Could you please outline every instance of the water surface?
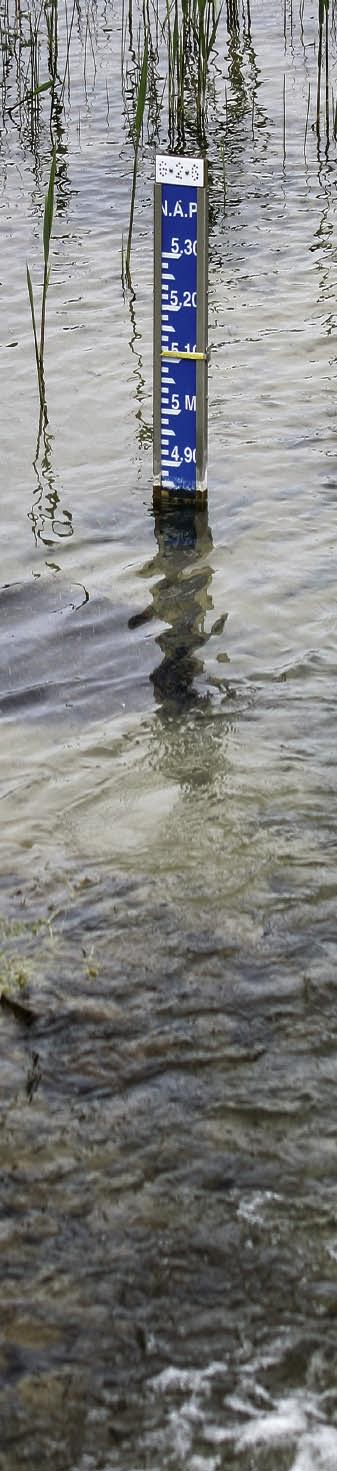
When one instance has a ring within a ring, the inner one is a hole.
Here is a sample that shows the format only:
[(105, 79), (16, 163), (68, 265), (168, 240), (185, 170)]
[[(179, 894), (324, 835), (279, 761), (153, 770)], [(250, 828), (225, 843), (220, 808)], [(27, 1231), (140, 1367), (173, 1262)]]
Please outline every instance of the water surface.
[[(254, 0), (251, 29), (228, 37), (223, 17), (211, 82), (207, 125), (210, 166), (210, 459), (208, 512), (153, 513), (151, 480), (153, 128), (145, 138), (138, 192), (130, 294), (121, 284), (121, 240), (127, 229), (132, 152), (120, 89), (121, 14), (98, 4), (91, 48), (77, 25), (72, 40), (71, 87), (59, 152), (46, 356), (49, 426), (36, 461), (37, 397), (25, 273), (28, 258), (37, 290), (41, 283), (41, 220), (50, 153), (47, 100), (43, 100), (38, 141), (7, 119), (1, 142), (1, 573), (0, 604), (2, 1109), (0, 1129), (2, 1281), (0, 1471), (26, 1466), (61, 1471), (331, 1471), (337, 1461), (336, 1337), (337, 1287), (336, 1088), (336, 770), (334, 753), (336, 672), (335, 535), (337, 481), (336, 400), (336, 154), (313, 131), (317, 32), (316, 5), (284, 22), (283, 8)], [(15, 99), (15, 66), (8, 75), (8, 103)], [(166, 146), (165, 103), (159, 145)]]

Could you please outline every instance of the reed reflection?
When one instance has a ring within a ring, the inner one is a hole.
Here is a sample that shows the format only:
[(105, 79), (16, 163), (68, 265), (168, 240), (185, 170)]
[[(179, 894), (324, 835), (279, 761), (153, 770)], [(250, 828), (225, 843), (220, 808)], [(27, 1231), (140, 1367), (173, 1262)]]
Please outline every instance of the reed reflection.
[(53, 435), (44, 424), (39, 430), (37, 447), (33, 466), (37, 482), (28, 518), (31, 522), (36, 546), (40, 540), (46, 547), (51, 547), (56, 540), (72, 537), (73, 531), (72, 513), (61, 504), (61, 498), (57, 487), (52, 458)]

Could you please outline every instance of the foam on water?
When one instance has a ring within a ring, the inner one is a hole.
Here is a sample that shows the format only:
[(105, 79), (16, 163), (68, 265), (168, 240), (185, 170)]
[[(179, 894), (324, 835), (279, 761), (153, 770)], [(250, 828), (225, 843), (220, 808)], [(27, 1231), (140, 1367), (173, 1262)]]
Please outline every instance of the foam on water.
[[(152, 1381), (152, 1392), (163, 1399), (163, 1417), (165, 1429), (161, 1438), (161, 1467), (188, 1468), (194, 1471), (221, 1471), (225, 1467), (240, 1466), (243, 1471), (259, 1470), (278, 1471), (281, 1451), (284, 1471), (337, 1471), (337, 1428), (326, 1418), (325, 1397), (300, 1387), (290, 1395), (270, 1396), (256, 1378), (245, 1393), (245, 1385), (256, 1365), (246, 1365), (242, 1373), (242, 1392), (226, 1394), (229, 1364), (211, 1363), (204, 1371), (198, 1369), (185, 1371), (171, 1365)], [(213, 1390), (217, 1390), (215, 1407)]]
[(277, 1207), (277, 1203), (281, 1198), (277, 1192), (266, 1190), (264, 1191), (258, 1191), (241, 1198), (238, 1208), (238, 1215), (252, 1224), (264, 1224), (265, 1220), (268, 1215), (268, 1208), (273, 1206)]

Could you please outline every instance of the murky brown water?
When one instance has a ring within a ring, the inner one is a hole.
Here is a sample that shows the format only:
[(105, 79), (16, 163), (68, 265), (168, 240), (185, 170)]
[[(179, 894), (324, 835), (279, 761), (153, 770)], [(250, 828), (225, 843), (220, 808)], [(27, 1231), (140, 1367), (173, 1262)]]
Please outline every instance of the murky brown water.
[[(121, 240), (127, 229), (132, 157), (120, 94), (121, 14), (106, 4), (89, 11), (91, 46), (83, 13), (72, 37), (70, 101), (61, 138), (46, 351), (49, 430), (36, 468), (37, 397), (25, 273), (28, 258), (36, 290), (41, 282), (41, 217), (50, 150), (47, 101), (43, 98), (37, 150), (7, 113), (1, 140), (1, 591), (0, 595), (1, 881), (1, 1124), (0, 1128), (2, 1289), (0, 1471), (184, 1471), (334, 1471), (337, 1463), (336, 809), (335, 718), (336, 688), (336, 151), (314, 137), (317, 4), (288, 12), (285, 45), (283, 5), (252, 0), (252, 29), (228, 40), (223, 17), (209, 103), (210, 211), (210, 481), (208, 514), (153, 515), (151, 486), (152, 228), (153, 139), (145, 142), (137, 199), (132, 295), (121, 290)], [(15, 66), (11, 66), (7, 102), (15, 100)], [(336, 85), (336, 56), (331, 41), (331, 85)], [(283, 75), (286, 79), (286, 132), (283, 123)]]

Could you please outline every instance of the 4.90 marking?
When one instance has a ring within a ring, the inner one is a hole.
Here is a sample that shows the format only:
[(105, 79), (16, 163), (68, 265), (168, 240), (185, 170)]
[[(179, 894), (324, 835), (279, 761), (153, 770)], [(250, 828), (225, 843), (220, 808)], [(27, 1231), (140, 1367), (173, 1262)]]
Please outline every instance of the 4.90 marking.
[(178, 446), (174, 446), (174, 447), (171, 453), (171, 460), (178, 465), (182, 465), (183, 459), (186, 464), (196, 463), (196, 448), (192, 449), (190, 446), (185, 446), (182, 457), (179, 456), (179, 451)]

